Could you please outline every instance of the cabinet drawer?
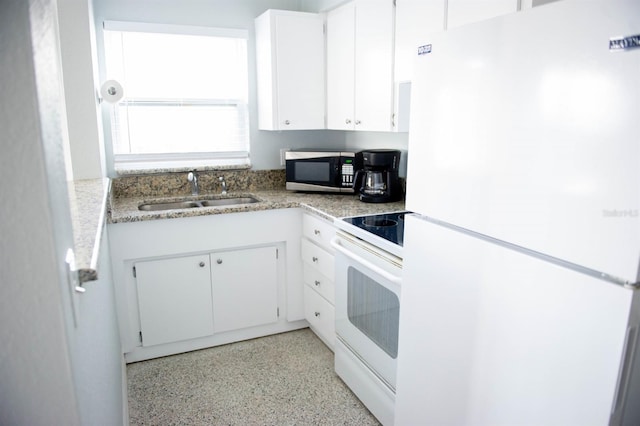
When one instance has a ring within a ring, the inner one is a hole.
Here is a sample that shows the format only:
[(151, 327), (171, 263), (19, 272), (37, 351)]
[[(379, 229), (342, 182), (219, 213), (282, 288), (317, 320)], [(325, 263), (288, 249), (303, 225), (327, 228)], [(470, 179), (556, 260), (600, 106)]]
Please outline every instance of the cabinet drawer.
[(314, 332), (333, 350), (335, 342), (335, 311), (333, 306), (312, 289), (308, 286), (304, 286), (305, 316), (307, 320), (310, 324)]
[(327, 277), (334, 277), (335, 266), (334, 263), (334, 255), (315, 245), (306, 239), (304, 237), (301, 242), (301, 251), (303, 262), (308, 264)]
[(303, 214), (303, 236), (327, 249), (328, 251), (333, 252), (330, 244), (331, 240), (335, 235), (336, 231), (335, 227), (331, 224), (321, 219), (308, 214)]
[(306, 284), (316, 291), (323, 297), (332, 304), (334, 304), (335, 296), (335, 289), (334, 280), (331, 278), (326, 276), (316, 269), (305, 263), (303, 265), (303, 279)]

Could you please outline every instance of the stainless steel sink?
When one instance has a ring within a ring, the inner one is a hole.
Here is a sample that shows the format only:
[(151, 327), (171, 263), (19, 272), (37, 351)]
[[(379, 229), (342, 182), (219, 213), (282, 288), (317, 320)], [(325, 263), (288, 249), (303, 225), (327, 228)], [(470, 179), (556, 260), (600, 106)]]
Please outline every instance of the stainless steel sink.
[(234, 198), (222, 198), (218, 199), (206, 200), (200, 201), (204, 207), (217, 206), (225, 206), (243, 204), (249, 204), (259, 202), (259, 200), (253, 197), (238, 197)]
[(138, 206), (138, 209), (142, 211), (156, 211), (176, 209), (185, 209), (206, 207), (227, 206), (249, 204), (261, 201), (251, 196), (244, 196), (242, 197), (196, 200), (169, 201), (153, 202), (145, 203)]

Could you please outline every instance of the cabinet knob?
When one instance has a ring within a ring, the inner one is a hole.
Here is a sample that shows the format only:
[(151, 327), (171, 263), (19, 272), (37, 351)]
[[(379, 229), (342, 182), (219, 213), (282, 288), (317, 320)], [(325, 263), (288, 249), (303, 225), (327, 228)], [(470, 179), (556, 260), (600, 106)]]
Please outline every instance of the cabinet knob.
[(320, 285), (320, 281), (316, 280), (315, 281), (315, 286), (319, 286)]
[(217, 264), (222, 264), (223, 262), (223, 260), (221, 259), (217, 259)]
[(314, 312), (315, 317), (319, 317), (320, 316), (320, 312), (316, 312), (318, 311)]
[(284, 123), (286, 125), (290, 125), (290, 120), (285, 120)]
[(360, 120), (356, 120), (355, 123), (356, 125), (360, 125), (361, 123), (361, 121)]
[(318, 258), (314, 256), (313, 258), (312, 256), (312, 261), (314, 262), (318, 262)]
[(315, 229), (314, 232), (315, 235), (319, 235), (320, 233), (321, 232), (317, 229)]
[(351, 120), (350, 119), (346, 119), (345, 122), (347, 124), (351, 124)]
[(205, 266), (205, 262), (201, 261), (199, 264), (200, 267), (204, 267)]

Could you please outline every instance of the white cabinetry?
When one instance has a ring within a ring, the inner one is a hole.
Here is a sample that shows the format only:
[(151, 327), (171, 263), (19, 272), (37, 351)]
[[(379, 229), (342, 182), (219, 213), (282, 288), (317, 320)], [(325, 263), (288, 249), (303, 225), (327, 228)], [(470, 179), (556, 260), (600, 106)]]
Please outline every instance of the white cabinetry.
[(213, 291), (213, 298), (214, 330), (217, 333), (277, 322), (278, 318), (277, 289), (277, 266), (276, 262), (277, 250), (274, 246), (214, 253), (211, 255), (211, 271)]
[(394, 7), (393, 0), (355, 0), (328, 12), (327, 17), (327, 128), (342, 130), (393, 131), (393, 91)]
[(447, 12), (448, 16), (447, 27), (449, 29), (475, 22), (518, 11), (518, 0), (485, 0), (481, 1), (473, 0), (448, 0)]
[(318, 14), (277, 10), (269, 10), (255, 19), (259, 128), (263, 130), (284, 130), (321, 129), (325, 128), (325, 66), (324, 21), (322, 16)]
[(137, 262), (135, 268), (142, 342), (144, 346), (149, 346), (207, 336), (213, 334), (213, 318), (209, 261), (209, 255), (193, 256)]
[(127, 362), (131, 362), (209, 347), (306, 327), (302, 270), (300, 251), (302, 216), (300, 209), (283, 209), (262, 211), (112, 224), (108, 226), (115, 293), (122, 348)]
[(331, 239), (335, 236), (335, 228), (330, 223), (310, 214), (303, 214), (303, 236), (301, 246), (303, 265), (305, 316), (312, 330), (333, 350), (335, 342), (335, 310), (334, 306), (335, 294), (334, 275), (335, 267), (334, 254), (330, 244)]

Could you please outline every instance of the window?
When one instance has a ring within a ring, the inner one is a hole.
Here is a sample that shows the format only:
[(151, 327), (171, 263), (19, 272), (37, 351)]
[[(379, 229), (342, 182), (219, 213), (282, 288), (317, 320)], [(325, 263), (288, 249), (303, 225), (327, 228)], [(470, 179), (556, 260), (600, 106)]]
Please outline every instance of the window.
[(111, 139), (115, 168), (146, 168), (169, 163), (173, 165), (192, 165), (248, 164), (249, 150), (247, 47), (247, 31), (238, 30), (117, 22), (105, 22), (105, 64), (107, 79), (114, 79), (122, 84), (124, 96), (111, 110)]

